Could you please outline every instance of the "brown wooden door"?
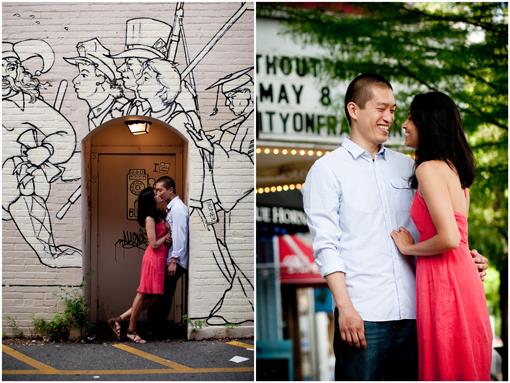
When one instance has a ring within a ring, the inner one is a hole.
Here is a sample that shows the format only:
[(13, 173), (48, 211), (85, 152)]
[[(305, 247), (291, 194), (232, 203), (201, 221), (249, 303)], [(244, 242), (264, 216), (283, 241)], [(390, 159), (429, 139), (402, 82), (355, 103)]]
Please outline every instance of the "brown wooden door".
[[(182, 184), (182, 162), (179, 154), (115, 154), (97, 153), (97, 258), (92, 260), (92, 265), (96, 263), (95, 269), (96, 273), (97, 320), (104, 320), (115, 315), (119, 315), (131, 306), (139, 281), (140, 267), (145, 247), (143, 231), (136, 220), (137, 195), (144, 187), (153, 186), (156, 180), (163, 175), (168, 175), (175, 179), (178, 186)], [(144, 313), (139, 319), (146, 318)]]

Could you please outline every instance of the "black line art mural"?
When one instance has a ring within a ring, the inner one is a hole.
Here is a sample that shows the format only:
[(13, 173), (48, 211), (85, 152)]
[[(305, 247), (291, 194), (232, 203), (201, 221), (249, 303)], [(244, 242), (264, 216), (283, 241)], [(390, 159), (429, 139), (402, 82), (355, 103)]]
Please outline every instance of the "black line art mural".
[(217, 115), (218, 110), (217, 106), (220, 89), (225, 98), (225, 104), (236, 117), (228, 122), (223, 124), (217, 130), (219, 134), (217, 140), (221, 146), (229, 151), (234, 151), (248, 156), (250, 160), (253, 164), (254, 142), (253, 136), (249, 136), (249, 127), (246, 121), (252, 114), (254, 109), (254, 105), (252, 93), (253, 85), (253, 80), (250, 74), (255, 67), (250, 67), (227, 75), (210, 86), (206, 90), (217, 87), (216, 104), (211, 116)]
[(68, 58), (64, 57), (64, 60), (77, 67), (79, 73), (72, 81), (77, 97), (87, 102), (90, 110), (88, 117), (90, 131), (107, 121), (121, 116), (121, 107), (128, 102), (123, 96), (123, 90), (118, 83), (118, 74), (117, 69), (108, 49), (102, 45), (98, 39), (94, 38), (89, 40), (78, 43), (76, 47), (78, 55), (77, 57)]
[[(197, 87), (195, 70), (243, 15), (253, 11), (253, 4), (243, 2), (211, 36), (205, 44), (191, 55), (185, 28), (185, 3), (175, 4), (173, 23), (148, 17), (126, 19), (123, 51), (112, 52), (101, 40), (100, 36), (87, 36), (76, 44), (76, 51), (58, 58), (75, 67), (75, 78), (60, 79), (54, 103), (50, 105), (40, 96), (41, 81), (37, 78), (51, 70), (55, 57), (52, 47), (43, 40), (8, 41), (3, 43), (3, 134), (4, 138), (3, 169), (4, 182), (16, 183), (17, 187), (3, 194), (3, 219), (12, 221), (43, 264), (49, 267), (82, 267), (81, 250), (71, 246), (55, 243), (51, 222), (51, 214), (61, 221), (81, 197), (81, 186), (76, 187), (55, 214), (49, 212), (46, 204), (53, 182), (79, 181), (79, 177), (71, 175), (80, 165), (76, 130), (60, 111), (64, 98), (75, 97), (88, 106), (87, 127), (89, 132), (111, 119), (123, 116), (150, 116), (175, 128), (188, 139), (190, 158), (201, 158), (201, 185), (190, 194), (190, 215), (197, 215), (215, 247), (210, 249), (219, 276), (225, 281), (225, 289), (211, 305), (206, 317), (189, 319), (205, 319), (210, 326), (232, 323), (221, 311), (233, 292), (242, 295), (253, 311), (253, 284), (247, 272), (239, 265), (235, 251), (231, 250), (232, 232), (242, 214), (235, 209), (246, 197), (254, 193), (253, 183), (233, 188), (230, 174), (233, 168), (252, 176), (254, 167), (253, 101), (253, 67), (242, 66), (232, 72), (219, 75), (216, 81)], [(207, 111), (209, 119), (217, 115), (220, 101), (231, 113), (231, 119), (204, 130), (200, 111), (201, 101), (199, 95), (208, 93), (217, 99), (213, 111)], [(145, 240), (140, 233), (125, 232), (115, 245), (127, 248), (144, 246)], [(42, 62), (40, 69), (32, 74), (24, 68), (23, 63), (35, 57)], [(167, 173), (170, 166), (167, 162), (154, 163), (154, 172)], [(134, 202), (131, 195), (127, 213), (128, 219), (134, 219)], [(75, 92), (67, 92), (69, 80)], [(183, 62), (175, 62), (178, 56), (184, 56)], [(137, 191), (140, 185), (133, 181), (132, 185)], [(140, 174), (129, 174), (135, 180)]]
[[(212, 308), (206, 320), (209, 325), (230, 323), (220, 313), (224, 301), (228, 293), (237, 285), (242, 291), (253, 310), (253, 304), (249, 291), (253, 292), (253, 284), (236, 262), (235, 257), (229, 250), (230, 227), (236, 223), (232, 221), (232, 211), (241, 200), (253, 192), (253, 186), (249, 187), (245, 190), (240, 190), (238, 195), (233, 195), (229, 183), (228, 174), (222, 174), (221, 170), (215, 169), (214, 162), (224, 160), (226, 156), (230, 162), (238, 164), (249, 163), (253, 166), (253, 138), (248, 136), (248, 127), (242, 125), (253, 111), (253, 100), (252, 96), (253, 80), (248, 74), (254, 67), (229, 74), (206, 89), (218, 87), (226, 99), (225, 103), (236, 117), (211, 133), (188, 126), (188, 131), (196, 146), (200, 148), (203, 165), (204, 178), (210, 181), (212, 187), (202, 189), (202, 194), (200, 200), (192, 200), (192, 212), (197, 211), (208, 230), (214, 234), (218, 250), (211, 250), (217, 266), (228, 284), (222, 295)], [(212, 114), (217, 114), (217, 103)]]
[[(59, 111), (61, 100), (58, 94), (53, 106), (47, 103), (40, 94), (41, 83), (37, 77), (50, 70), (55, 58), (52, 48), (43, 40), (34, 39), (17, 42), (2, 42), (2, 62), (3, 66), (2, 81), (2, 102), (3, 118), (2, 125), (3, 147), (2, 166), (4, 187), (2, 204), (4, 221), (12, 220), (25, 241), (35, 252), (41, 263), (49, 267), (72, 268), (82, 266), (81, 250), (64, 244), (59, 245), (55, 243), (49, 210), (46, 203), (51, 191), (51, 185), (61, 178), (65, 169), (62, 165), (69, 161), (73, 154), (76, 144), (76, 133), (72, 125)], [(32, 75), (23, 65), (27, 60), (38, 58), (41, 64), (39, 69)], [(42, 113), (45, 117), (40, 119)]]

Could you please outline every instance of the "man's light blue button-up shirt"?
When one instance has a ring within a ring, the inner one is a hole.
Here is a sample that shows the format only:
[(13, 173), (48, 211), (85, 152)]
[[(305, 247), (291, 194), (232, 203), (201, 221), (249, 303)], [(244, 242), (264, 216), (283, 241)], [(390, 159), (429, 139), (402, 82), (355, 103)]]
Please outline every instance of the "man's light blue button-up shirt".
[(189, 227), (189, 215), (187, 206), (182, 201), (179, 196), (175, 196), (169, 203), (167, 206), (167, 215), (166, 219), (170, 226), (171, 230), (172, 242), (169, 249), (167, 263), (169, 263), (171, 258), (176, 258), (176, 262), (185, 269), (188, 269), (188, 256), (189, 258), (188, 249)]
[(371, 154), (347, 138), (339, 148), (316, 161), (308, 173), (303, 190), (304, 209), (307, 215), (308, 225), (314, 237), (313, 245), (316, 261), (323, 276), (336, 272), (344, 272), (347, 288), (354, 307), (365, 321), (384, 321), (416, 318), (415, 307), (415, 258), (401, 255), (390, 236), (391, 231), (402, 226), (407, 228), (417, 239), (417, 232), (409, 214), (414, 191), (409, 187), (409, 179), (413, 170), (413, 162), (411, 158), (382, 146), (373, 160)]

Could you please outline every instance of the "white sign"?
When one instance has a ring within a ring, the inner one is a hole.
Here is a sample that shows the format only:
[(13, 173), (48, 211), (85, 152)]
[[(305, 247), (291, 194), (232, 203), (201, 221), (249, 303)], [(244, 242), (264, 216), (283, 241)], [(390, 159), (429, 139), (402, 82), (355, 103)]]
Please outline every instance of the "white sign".
[(257, 206), (257, 222), (269, 223), (276, 224), (289, 224), (294, 225), (307, 226), (306, 215), (304, 211), (295, 209), (289, 209), (281, 207), (267, 207)]
[[(349, 127), (344, 111), (344, 97), (349, 81), (336, 81), (326, 78), (326, 66), (334, 64), (328, 57), (328, 51), (319, 46), (294, 40), (290, 33), (284, 33), (284, 23), (274, 19), (257, 18), (257, 45), (256, 64), (257, 86), (257, 135), (258, 140), (323, 144), (339, 146), (342, 141), (342, 135), (349, 135)], [(403, 140), (401, 135), (390, 135), (387, 145), (401, 145)]]
[(323, 49), (312, 45), (302, 45), (292, 39), (290, 35), (283, 34), (282, 24), (273, 19), (259, 19), (257, 23), (257, 54), (256, 58), (257, 78), (257, 119), (258, 139), (263, 140), (275, 140), (339, 144), (342, 133), (348, 133), (348, 126), (343, 114), (343, 94), (339, 94), (339, 90), (345, 91), (347, 84), (332, 84), (323, 78), (326, 53)]

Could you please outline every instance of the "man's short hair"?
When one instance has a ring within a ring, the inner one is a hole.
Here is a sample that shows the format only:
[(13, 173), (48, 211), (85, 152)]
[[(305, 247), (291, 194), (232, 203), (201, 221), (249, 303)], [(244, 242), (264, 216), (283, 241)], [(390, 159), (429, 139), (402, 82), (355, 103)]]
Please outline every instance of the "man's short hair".
[(372, 86), (381, 86), (393, 90), (393, 89), (389, 81), (382, 77), (382, 76), (370, 73), (362, 73), (352, 80), (347, 89), (344, 101), (344, 105), (346, 116), (350, 126), (351, 124), (351, 119), (347, 108), (348, 102), (355, 102), (360, 108), (364, 108), (366, 103), (372, 98)]
[(173, 188), (175, 194), (176, 192), (176, 187), (174, 179), (168, 176), (162, 176), (155, 182), (158, 183), (162, 183), (166, 190), (167, 189)]

